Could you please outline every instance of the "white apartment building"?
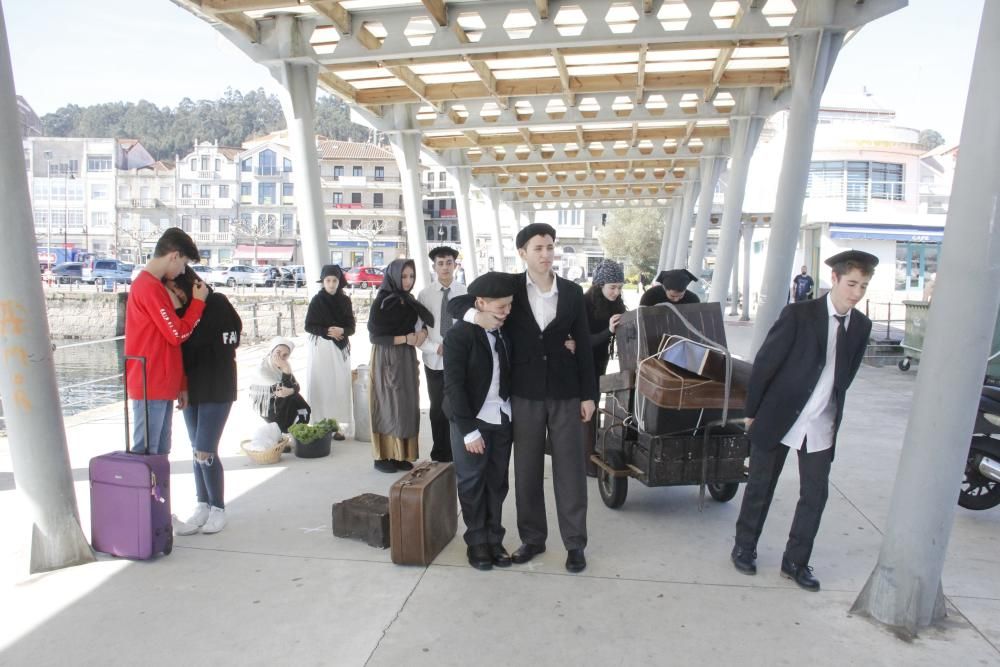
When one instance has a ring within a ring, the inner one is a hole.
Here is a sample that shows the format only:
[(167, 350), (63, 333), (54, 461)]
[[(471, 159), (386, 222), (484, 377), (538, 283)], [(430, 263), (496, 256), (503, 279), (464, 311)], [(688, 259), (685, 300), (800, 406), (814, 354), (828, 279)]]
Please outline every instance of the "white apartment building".
[(242, 151), (238, 148), (220, 146), (215, 142), (196, 142), (190, 152), (178, 157), (175, 169), (175, 216), (173, 224), (190, 234), (198, 247), (203, 263), (216, 264), (229, 264), (234, 257), (233, 223), (237, 218), (237, 200), (240, 184), (239, 162)]

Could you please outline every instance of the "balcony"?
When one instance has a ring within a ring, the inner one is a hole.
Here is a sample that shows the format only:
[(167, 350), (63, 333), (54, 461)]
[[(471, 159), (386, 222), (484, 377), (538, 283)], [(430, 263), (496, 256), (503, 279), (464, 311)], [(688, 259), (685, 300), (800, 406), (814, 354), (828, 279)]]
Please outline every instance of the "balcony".
[(121, 200), (119, 202), (119, 208), (146, 209), (151, 209), (156, 208), (162, 205), (159, 199), (153, 198), (133, 198), (135, 199)]
[(321, 177), (322, 188), (342, 188), (346, 187), (369, 188), (398, 189), (401, 185), (401, 177), (381, 177), (349, 176), (342, 175), (338, 176), (325, 176)]
[(196, 171), (196, 177), (200, 179), (215, 179), (219, 178), (219, 172), (213, 171)]
[(232, 240), (232, 236), (231, 232), (192, 232), (191, 235), (192, 239), (197, 243), (230, 243)]
[(336, 209), (359, 209), (363, 208), (363, 204), (359, 202), (357, 203), (334, 203), (333, 206)]
[(283, 170), (276, 166), (258, 166), (254, 173), (260, 177), (281, 177), (283, 173)]

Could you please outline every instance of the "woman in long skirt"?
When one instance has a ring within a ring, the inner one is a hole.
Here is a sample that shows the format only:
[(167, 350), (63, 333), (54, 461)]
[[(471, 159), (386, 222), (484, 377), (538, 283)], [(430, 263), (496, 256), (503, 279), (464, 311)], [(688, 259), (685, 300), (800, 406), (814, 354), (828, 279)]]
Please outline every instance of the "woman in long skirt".
[(336, 440), (344, 440), (346, 435), (353, 435), (353, 419), (350, 350), (349, 337), (355, 333), (355, 321), (351, 299), (344, 292), (344, 275), (339, 265), (325, 265), (321, 273), (322, 289), (311, 299), (305, 320), (305, 329), (310, 334), (307, 346), (308, 366), (307, 396), (312, 410), (312, 419), (317, 422), (327, 418), (333, 418), (338, 422), (339, 430), (332, 436)]
[(388, 473), (411, 469), (418, 455), (419, 405), (419, 379), (415, 348), (423, 343), (427, 335), (426, 326), (433, 326), (434, 316), (410, 294), (415, 281), (415, 265), (413, 259), (396, 259), (386, 269), (384, 279), (370, 310), (368, 326), (372, 346), (371, 365), (371, 387), (369, 396), (374, 464), (375, 469)]

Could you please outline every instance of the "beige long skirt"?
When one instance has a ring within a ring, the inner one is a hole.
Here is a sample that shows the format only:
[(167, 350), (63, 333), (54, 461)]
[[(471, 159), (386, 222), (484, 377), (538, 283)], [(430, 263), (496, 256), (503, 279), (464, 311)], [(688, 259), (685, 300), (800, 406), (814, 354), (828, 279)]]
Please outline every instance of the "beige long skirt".
[(371, 421), (373, 456), (376, 460), (384, 459), (414, 461), (418, 458), (419, 406), (419, 375), (415, 349), (409, 345), (372, 345), (369, 402)]

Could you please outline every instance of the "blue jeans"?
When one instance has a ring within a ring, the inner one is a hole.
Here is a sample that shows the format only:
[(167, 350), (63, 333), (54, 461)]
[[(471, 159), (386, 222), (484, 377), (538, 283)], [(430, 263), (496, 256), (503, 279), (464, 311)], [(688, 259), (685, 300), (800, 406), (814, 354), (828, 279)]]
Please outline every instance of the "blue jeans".
[(194, 476), (198, 501), (224, 510), (224, 473), (222, 461), (218, 456), (218, 446), (233, 403), (205, 403), (187, 406), (183, 412), (190, 440), (195, 453), (200, 452), (209, 454), (208, 458), (201, 462), (195, 454), (193, 462)]
[[(169, 454), (171, 446), (173, 400), (148, 400), (149, 423), (148, 428), (150, 444), (148, 454)], [(138, 453), (147, 453), (145, 412), (142, 400), (132, 400), (134, 426), (132, 451)]]

